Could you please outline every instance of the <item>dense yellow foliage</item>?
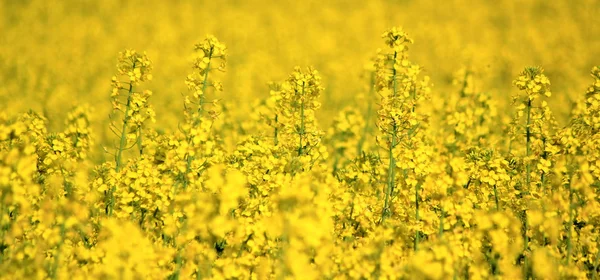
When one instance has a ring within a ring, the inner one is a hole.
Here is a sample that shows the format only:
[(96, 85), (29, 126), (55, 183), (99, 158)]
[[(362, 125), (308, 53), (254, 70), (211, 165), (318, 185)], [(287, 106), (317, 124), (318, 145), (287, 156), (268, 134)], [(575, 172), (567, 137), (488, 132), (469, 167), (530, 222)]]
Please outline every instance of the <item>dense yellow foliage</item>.
[(600, 271), (600, 72), (600, 25), (598, 0), (564, 1), (204, 1), (32, 1), (0, 1), (0, 270), (0, 279), (201, 279), (324, 279), (382, 279), (597, 278)]

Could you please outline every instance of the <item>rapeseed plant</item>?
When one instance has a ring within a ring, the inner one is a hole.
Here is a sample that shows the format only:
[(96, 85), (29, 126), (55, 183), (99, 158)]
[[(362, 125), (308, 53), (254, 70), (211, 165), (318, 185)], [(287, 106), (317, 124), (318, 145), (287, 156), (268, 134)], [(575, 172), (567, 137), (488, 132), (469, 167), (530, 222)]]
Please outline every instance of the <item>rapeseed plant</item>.
[[(414, 213), (415, 234), (414, 243), (415, 251), (418, 247), (420, 236), (419, 224), (420, 218), (419, 204), (422, 200), (420, 196), (423, 180), (428, 172), (428, 157), (432, 155), (430, 149), (425, 142), (424, 136), (420, 131), (426, 128), (426, 117), (417, 112), (419, 102), (426, 97), (430, 89), (428, 83), (429, 78), (425, 76), (422, 80), (418, 79), (422, 67), (412, 64), (408, 59), (408, 49), (412, 41), (401, 28), (394, 28), (385, 32), (382, 36), (390, 52), (380, 52), (375, 62), (376, 70), (376, 88), (381, 96), (381, 107), (378, 112), (378, 119), (377, 126), (387, 139), (378, 140), (388, 153), (388, 177), (384, 193), (384, 203), (381, 216), (381, 224), (392, 214), (392, 206), (393, 196), (398, 195), (397, 203), (413, 202), (415, 206)], [(402, 171), (403, 180), (397, 180), (396, 175), (397, 167)], [(414, 190), (414, 200), (409, 198), (410, 189)], [(409, 214), (402, 210), (405, 213), (397, 213), (401, 216)], [(400, 186), (398, 182), (402, 182)]]
[(212, 104), (217, 100), (211, 102), (207, 101), (207, 92), (209, 88), (213, 88), (217, 92), (224, 90), (221, 83), (217, 81), (210, 74), (212, 70), (224, 71), (226, 63), (226, 46), (218, 41), (214, 36), (208, 35), (204, 41), (195, 45), (195, 51), (192, 68), (194, 70), (192, 74), (188, 75), (185, 82), (191, 94), (185, 97), (184, 105), (186, 121), (182, 128), (187, 140), (185, 144), (188, 150), (185, 155), (186, 167), (183, 173), (183, 183), (184, 189), (189, 183), (194, 181), (197, 176), (192, 174), (200, 174), (207, 164), (211, 164), (213, 155), (219, 155), (214, 151), (219, 149), (217, 149), (214, 137), (210, 137), (210, 132), (216, 112), (214, 110), (207, 110), (207, 105)]

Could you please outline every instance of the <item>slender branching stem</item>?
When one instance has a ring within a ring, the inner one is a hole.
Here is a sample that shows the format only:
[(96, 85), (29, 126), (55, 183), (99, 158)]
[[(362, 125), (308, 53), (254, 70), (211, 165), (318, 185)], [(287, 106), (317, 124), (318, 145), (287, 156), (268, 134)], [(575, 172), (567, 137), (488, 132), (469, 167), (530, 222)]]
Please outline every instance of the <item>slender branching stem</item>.
[[(394, 147), (398, 144), (396, 144), (398, 129), (396, 124), (393, 120), (392, 128), (390, 136), (390, 142), (388, 151), (389, 155), (388, 177), (386, 186), (385, 195), (384, 206), (382, 210), (381, 223), (385, 221), (386, 217), (391, 214), (390, 208), (390, 204), (392, 192), (394, 188), (395, 180), (395, 174), (396, 164), (393, 152)], [(392, 101), (397, 95), (397, 72), (394, 66), (392, 69), (392, 86), (393, 84)], [(398, 53), (395, 50), (393, 58), (393, 61), (395, 61)]]
[[(124, 114), (119, 144), (115, 158), (115, 171), (118, 172), (120, 171), (122, 162), (122, 152), (126, 149), (127, 141), (127, 137), (128, 123), (131, 117), (130, 112), (131, 99), (133, 91), (133, 83), (130, 81), (129, 86), (126, 107)], [(116, 187), (112, 186), (109, 192), (109, 203), (107, 211), (108, 216), (112, 216), (114, 208), (115, 201), (114, 196), (115, 188)], [(132, 68), (135, 69), (135, 62), (133, 62)]]
[(569, 197), (569, 220), (567, 230), (568, 230), (567, 237), (567, 249), (566, 264), (569, 265), (570, 263), (572, 251), (572, 236), (574, 220), (575, 208), (575, 204), (574, 206), (573, 201), (574, 192), (573, 190), (571, 180), (572, 182), (572, 175), (569, 175), (569, 179), (567, 187), (568, 187)]
[[(131, 102), (131, 98), (133, 91), (133, 84), (129, 82), (128, 96), (127, 98), (126, 109), (124, 113), (124, 117), (121, 132), (120, 138), (119, 147), (117, 151), (115, 162), (116, 166), (115, 167), (115, 171), (120, 171), (122, 158), (122, 154), (127, 144), (127, 128), (130, 117), (131, 117), (129, 113), (130, 109)], [(135, 62), (133, 67), (135, 68)]]
[[(532, 99), (528, 97), (526, 111), (527, 118), (526, 125), (526, 187), (524, 199), (526, 204), (530, 192), (531, 184), (531, 164), (529, 159), (531, 151), (531, 117)], [(526, 276), (528, 272), (528, 259), (526, 253), (529, 247), (528, 227), (529, 227), (528, 219), (527, 214), (527, 209), (523, 209), (524, 237), (524, 264), (523, 268)]]
[[(419, 208), (420, 204), (419, 202), (420, 198), (419, 194), (420, 190), (420, 186), (420, 182), (416, 184), (415, 189), (415, 220), (417, 224), (419, 223), (420, 219), (420, 215)], [(418, 249), (419, 244), (420, 240), (420, 231), (416, 229), (415, 234), (414, 247), (414, 251), (417, 251)]]
[(274, 146), (277, 146), (278, 144), (278, 132), (279, 134), (278, 127), (278, 115), (276, 114), (274, 119), (275, 123), (274, 130)]

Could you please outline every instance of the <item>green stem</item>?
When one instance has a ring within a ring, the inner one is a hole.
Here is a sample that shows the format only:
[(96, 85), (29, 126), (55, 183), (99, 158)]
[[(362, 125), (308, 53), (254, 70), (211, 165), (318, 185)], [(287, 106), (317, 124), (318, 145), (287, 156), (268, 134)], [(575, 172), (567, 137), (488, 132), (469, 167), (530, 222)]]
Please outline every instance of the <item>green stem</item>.
[[(389, 156), (388, 176), (386, 189), (385, 194), (384, 206), (382, 210), (381, 220), (380, 223), (382, 224), (387, 216), (391, 214), (390, 207), (390, 202), (392, 193), (394, 188), (395, 180), (395, 172), (396, 166), (395, 159), (393, 153), (393, 149), (396, 145), (397, 131), (397, 126), (394, 120), (392, 130), (390, 137)], [(397, 80), (396, 76), (397, 72), (393, 66), (392, 71), (392, 81), (393, 85), (392, 100), (396, 97), (397, 93)], [(393, 61), (395, 61), (397, 57), (397, 53), (395, 50), (394, 54)]]
[(494, 191), (495, 201), (496, 206), (496, 210), (499, 211), (499, 200), (497, 191), (497, 187), (495, 184), (493, 187)]
[(413, 103), (412, 104), (411, 112), (415, 113), (417, 103), (416, 98), (417, 97), (416, 92), (417, 94), (416, 86), (414, 86), (412, 90), (412, 95), (411, 93)]
[[(542, 193), (545, 193), (545, 182), (546, 178), (545, 173), (544, 171), (541, 172), (540, 181), (540, 186), (542, 190)], [(546, 146), (546, 138), (544, 137), (542, 137), (542, 142), (543, 146), (542, 147), (543, 151), (542, 154), (542, 158), (546, 160), (548, 156), (545, 150)]]
[[(9, 244), (4, 244), (4, 240), (5, 236), (7, 230), (4, 230), (4, 223), (3, 219), (5, 211), (7, 210), (4, 203), (5, 200), (6, 192), (2, 192), (2, 194), (0, 198), (0, 245), (7, 245)], [(4, 261), (4, 252), (0, 252), (0, 263), (1, 265)], [(6, 227), (9, 228), (9, 226)]]
[(338, 171), (338, 166), (341, 156), (342, 158), (342, 153), (340, 150), (336, 149), (336, 150), (334, 153), (333, 171), (332, 173), (337, 179), (338, 175), (337, 173)]
[[(129, 87), (128, 94), (125, 113), (124, 112), (124, 116), (120, 139), (119, 146), (115, 160), (116, 164), (115, 171), (118, 173), (121, 167), (122, 153), (124, 150), (126, 145), (127, 139), (127, 130), (128, 122), (130, 118), (131, 117), (129, 113), (131, 102), (131, 96), (133, 92), (133, 84), (131, 83), (130, 82)], [(135, 68), (135, 62), (133, 67)]]
[(274, 146), (277, 146), (278, 144), (278, 116), (276, 113), (274, 121), (275, 119), (274, 136)]
[[(130, 109), (131, 102), (131, 98), (133, 91), (133, 83), (129, 82), (129, 86), (126, 107), (124, 115), (119, 146), (115, 159), (115, 170), (118, 174), (121, 168), (122, 154), (125, 149), (127, 142), (127, 128), (130, 117), (131, 117), (129, 113)], [(112, 186), (109, 192), (108, 216), (111, 217), (113, 212), (115, 203), (114, 198), (114, 193), (117, 187)], [(135, 68), (135, 62), (133, 62), (132, 68), (136, 69)]]
[(441, 209), (440, 218), (439, 232), (438, 235), (440, 239), (443, 237), (444, 227), (444, 216), (445, 214), (443, 209)]
[(301, 105), (301, 112), (300, 118), (301, 116), (301, 121), (300, 130), (298, 134), (299, 135), (299, 139), (298, 156), (302, 156), (303, 148), (302, 139), (304, 135), (305, 131), (305, 119), (304, 112), (305, 106), (304, 102), (305, 86), (305, 82), (302, 83), (302, 87), (301, 100), (302, 100)]
[[(420, 182), (416, 184), (415, 189), (415, 220), (418, 226), (418, 224), (420, 220), (419, 206), (419, 202), (420, 196), (419, 195), (420, 187)], [(419, 244), (420, 240), (420, 231), (416, 230), (415, 234), (414, 251), (417, 251), (418, 249)]]
[[(592, 270), (592, 274), (591, 278), (592, 280), (596, 280), (597, 278), (597, 272), (598, 264), (600, 256), (600, 250), (599, 250), (596, 255), (593, 265)], [(600, 245), (600, 244), (597, 244), (597, 246)]]
[[(526, 138), (526, 190), (524, 198), (527, 200), (530, 191), (531, 175), (531, 166), (529, 157), (531, 152), (531, 117), (532, 99), (528, 97), (527, 108)], [(527, 278), (528, 266), (528, 262), (527, 255), (525, 254), (529, 247), (528, 226), (527, 210), (525, 209), (523, 210), (524, 236), (524, 249), (523, 247), (524, 255), (524, 264), (523, 269)]]
[[(174, 238), (172, 242), (173, 244), (173, 248), (177, 248), (177, 254), (175, 258), (175, 270), (173, 274), (168, 278), (171, 280), (176, 280), (180, 279), (181, 270), (183, 265), (183, 260), (182, 251), (185, 245), (179, 244), (177, 242)], [(188, 220), (184, 220), (181, 218), (183, 222), (180, 233), (181, 232), (185, 232), (188, 228)], [(198, 271), (197, 272), (199, 276), (200, 272), (200, 271), (198, 267)]]
[(527, 189), (528, 187), (527, 192), (529, 192), (530, 184), (530, 163), (529, 159), (531, 147), (531, 112), (532, 100), (528, 98), (527, 109), (527, 113), (526, 134), (526, 155), (527, 159), (526, 164), (526, 175)]
[(568, 224), (567, 243), (567, 256), (566, 261), (567, 265), (569, 265), (571, 257), (572, 249), (572, 237), (574, 218), (574, 208), (575, 208), (572, 201), (574, 193), (571, 184), (572, 176), (569, 176), (568, 188), (569, 194), (569, 220)]
[(199, 115), (197, 121), (199, 121), (199, 117), (200, 117), (204, 110), (203, 105), (204, 105), (206, 90), (208, 83), (208, 77), (212, 60), (213, 50), (214, 52), (214, 47), (211, 47), (208, 56), (209, 62), (207, 63), (207, 67), (204, 74), (203, 85), (202, 90), (202, 94), (200, 97), (198, 111)]
[(63, 178), (63, 188), (65, 192), (65, 196), (67, 197), (71, 197), (71, 186), (67, 180), (65, 173), (64, 167), (61, 167), (60, 171)]
[(385, 194), (384, 207), (382, 211), (381, 222), (382, 224), (386, 217), (390, 215), (391, 210), (389, 210), (391, 197), (395, 182), (395, 174), (396, 166), (395, 168), (396, 162), (393, 153), (393, 147), (397, 144), (395, 143), (396, 139), (396, 126), (394, 123), (393, 130), (393, 134), (390, 138), (389, 157), (388, 176), (386, 189)]
[(58, 245), (57, 246), (57, 251), (52, 269), (50, 273), (50, 274), (54, 280), (58, 278), (58, 274), (57, 272), (59, 264), (61, 252), (61, 248), (64, 242), (65, 238), (65, 234), (66, 228), (65, 230), (65, 225), (64, 223), (60, 225), (60, 231), (61, 239)]
[[(174, 273), (170, 278), (170, 279), (174, 280), (178, 280), (180, 277), (181, 270), (182, 264), (182, 258), (181, 253), (182, 252), (178, 251), (175, 261), (176, 269)], [(199, 271), (198, 272), (199, 274)]]
[(75, 150), (77, 147), (77, 145), (79, 142), (80, 133), (77, 132), (77, 134), (76, 132), (74, 136), (73, 134), (73, 142), (72, 146)]
[(138, 148), (140, 155), (140, 157), (143, 153), (142, 138), (142, 136), (143, 134), (141, 128), (138, 132), (138, 137), (137, 142)]

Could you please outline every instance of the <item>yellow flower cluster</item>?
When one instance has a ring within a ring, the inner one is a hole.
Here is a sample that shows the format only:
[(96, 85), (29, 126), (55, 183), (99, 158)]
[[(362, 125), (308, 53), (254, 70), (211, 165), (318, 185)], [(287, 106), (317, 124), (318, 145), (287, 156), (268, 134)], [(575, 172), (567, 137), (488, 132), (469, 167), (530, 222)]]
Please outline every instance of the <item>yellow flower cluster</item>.
[(549, 89), (550, 83), (549, 79), (543, 74), (543, 69), (539, 67), (528, 67), (522, 72), (514, 82), (515, 86), (521, 90), (525, 90), (528, 100), (533, 100), (537, 98), (542, 95), (549, 97), (552, 95)]

